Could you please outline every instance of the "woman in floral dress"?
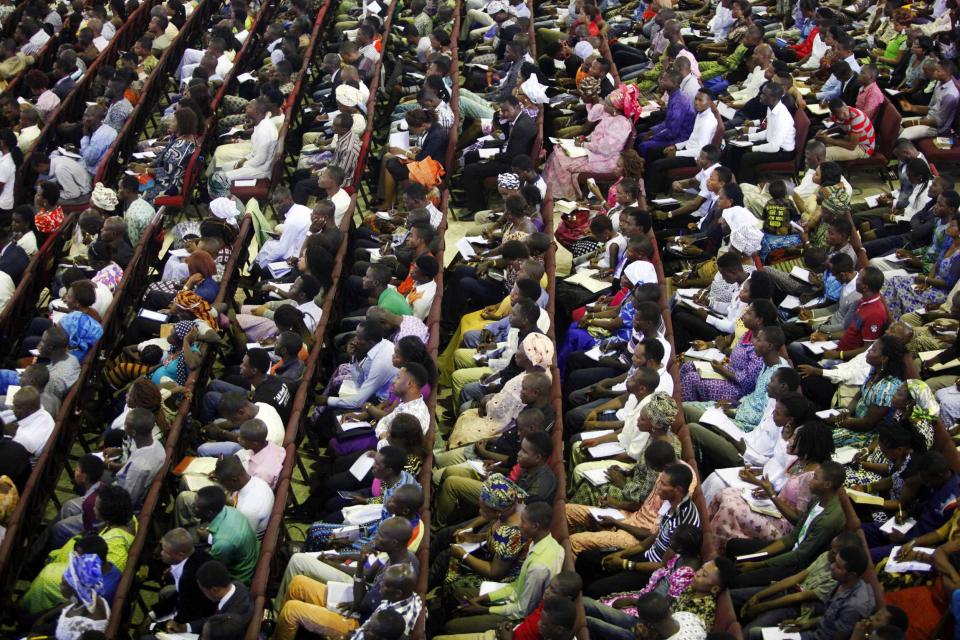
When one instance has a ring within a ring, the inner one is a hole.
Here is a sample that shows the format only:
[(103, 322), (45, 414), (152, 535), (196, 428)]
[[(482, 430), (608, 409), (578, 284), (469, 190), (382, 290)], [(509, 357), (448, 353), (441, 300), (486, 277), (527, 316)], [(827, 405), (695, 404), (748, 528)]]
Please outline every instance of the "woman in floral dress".
[(178, 109), (175, 113), (171, 134), (172, 138), (166, 147), (157, 155), (151, 166), (154, 181), (152, 185), (143, 195), (145, 199), (151, 202), (158, 196), (179, 193), (182, 188), (188, 163), (196, 149), (198, 140), (197, 133), (198, 125), (196, 113), (189, 109)]
[(889, 462), (886, 468), (878, 475), (880, 479), (863, 484), (852, 485), (853, 489), (876, 495), (887, 496), (883, 504), (872, 510), (870, 516), (874, 523), (881, 525), (889, 519), (892, 513), (900, 512), (905, 480), (919, 472), (917, 463), (920, 455), (926, 452), (927, 446), (923, 436), (909, 424), (884, 423), (880, 428), (877, 440), (878, 448)]
[[(479, 503), (480, 516), (462, 528), (456, 535), (456, 544), (451, 546), (448, 554), (441, 553), (436, 562), (447, 561), (447, 570), (443, 580), (443, 598), (449, 604), (455, 607), (466, 599), (477, 597), (482, 581), (512, 582), (519, 574), (525, 542), (520, 529), (522, 506), (520, 499), (521, 489), (501, 474), (493, 474), (482, 484)], [(483, 546), (469, 554), (460, 543), (485, 542)]]
[(872, 344), (866, 355), (867, 362), (872, 368), (870, 375), (861, 388), (851, 401), (849, 407), (830, 420), (834, 425), (834, 442), (837, 447), (848, 446), (863, 447), (875, 436), (875, 430), (887, 413), (896, 392), (906, 378), (904, 367), (904, 345), (893, 336), (886, 334)]
[(614, 168), (632, 132), (634, 124), (639, 117), (638, 91), (634, 85), (621, 85), (603, 101), (588, 107), (587, 121), (597, 123), (592, 132), (579, 144), (587, 149), (588, 155), (574, 158), (570, 157), (559, 148), (555, 148), (548, 159), (544, 172), (544, 177), (555, 198), (577, 199), (581, 196), (577, 177), (581, 171), (606, 172)]
[(779, 538), (790, 532), (803, 515), (812, 496), (810, 486), (816, 470), (822, 462), (830, 459), (834, 449), (829, 427), (819, 422), (808, 422), (795, 432), (789, 452), (798, 458), (787, 471), (787, 481), (778, 493), (767, 478), (754, 478), (758, 488), (752, 492), (754, 499), (769, 499), (781, 515), (777, 517), (754, 511), (740, 487), (727, 487), (716, 495), (709, 506), (709, 524), (718, 548), (722, 551), (730, 539), (752, 538), (763, 540), (771, 540)]
[(696, 526), (681, 523), (676, 529), (671, 538), (669, 550), (665, 553), (666, 564), (652, 573), (647, 586), (638, 591), (615, 593), (600, 599), (601, 604), (614, 607), (632, 615), (636, 615), (636, 600), (649, 593), (655, 593), (674, 600), (690, 588), (697, 570), (701, 565), (700, 553), (702, 544), (702, 533)]
[(727, 364), (714, 363), (714, 370), (725, 377), (721, 380), (701, 378), (693, 362), (688, 361), (681, 366), (680, 371), (682, 397), (685, 402), (694, 401), (714, 401), (727, 400), (734, 401), (753, 392), (757, 379), (764, 367), (763, 359), (754, 353), (753, 337), (760, 328), (776, 324), (777, 310), (769, 300), (762, 299), (753, 301), (742, 316), (742, 320), (747, 329), (742, 338), (733, 346)]
[(932, 267), (929, 275), (910, 275), (888, 278), (883, 288), (882, 293), (891, 317), (897, 318), (918, 308), (942, 304), (960, 277), (960, 242), (956, 242), (960, 234), (960, 222), (955, 218), (949, 221), (945, 231), (946, 238)]
[[(909, 379), (898, 388), (891, 400), (891, 410), (886, 419), (888, 424), (898, 424), (917, 431), (925, 443), (925, 449), (929, 449), (933, 443), (933, 428), (940, 411), (939, 403), (926, 383), (918, 379)], [(878, 481), (889, 473), (890, 459), (884, 454), (876, 437), (868, 447), (860, 451), (846, 471), (846, 486), (864, 485)]]

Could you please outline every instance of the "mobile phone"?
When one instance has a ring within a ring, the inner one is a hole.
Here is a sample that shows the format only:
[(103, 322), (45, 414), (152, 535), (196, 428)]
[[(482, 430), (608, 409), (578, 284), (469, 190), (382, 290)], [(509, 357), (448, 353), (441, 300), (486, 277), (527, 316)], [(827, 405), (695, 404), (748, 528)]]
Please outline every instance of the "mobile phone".
[(354, 497), (350, 492), (344, 491), (338, 491), (338, 494), (341, 498), (353, 501)]

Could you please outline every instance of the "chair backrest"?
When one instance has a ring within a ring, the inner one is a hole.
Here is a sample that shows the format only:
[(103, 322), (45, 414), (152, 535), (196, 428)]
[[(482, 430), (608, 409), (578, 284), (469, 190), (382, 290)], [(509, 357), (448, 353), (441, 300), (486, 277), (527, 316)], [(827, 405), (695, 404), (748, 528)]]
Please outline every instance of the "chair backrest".
[(724, 139), (725, 129), (723, 122), (723, 118), (719, 115), (719, 112), (714, 111), (714, 115), (717, 121), (717, 125), (712, 142), (713, 145), (720, 148)]
[(802, 170), (804, 161), (804, 151), (810, 126), (810, 121), (804, 110), (798, 109), (795, 113), (794, 119), (795, 129), (795, 169), (798, 173)]
[(880, 119), (880, 128), (877, 132), (877, 149), (885, 158), (890, 159), (893, 157), (893, 149), (900, 132), (902, 118), (899, 112), (887, 98), (884, 104), (881, 108), (882, 112)]

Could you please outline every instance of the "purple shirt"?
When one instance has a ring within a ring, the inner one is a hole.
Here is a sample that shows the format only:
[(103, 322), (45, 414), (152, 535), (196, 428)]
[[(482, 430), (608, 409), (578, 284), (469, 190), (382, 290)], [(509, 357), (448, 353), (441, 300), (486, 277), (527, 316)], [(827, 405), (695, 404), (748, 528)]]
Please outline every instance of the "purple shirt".
[(669, 95), (664, 122), (652, 128), (653, 135), (651, 139), (666, 145), (670, 145), (687, 140), (692, 132), (695, 122), (696, 114), (691, 101), (678, 89)]

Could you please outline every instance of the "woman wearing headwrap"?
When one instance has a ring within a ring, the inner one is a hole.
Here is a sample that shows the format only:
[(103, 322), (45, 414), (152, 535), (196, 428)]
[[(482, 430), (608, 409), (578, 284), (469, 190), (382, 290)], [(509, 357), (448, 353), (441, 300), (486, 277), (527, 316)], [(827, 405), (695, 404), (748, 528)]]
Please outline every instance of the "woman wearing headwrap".
[(154, 384), (159, 385), (165, 377), (172, 380), (178, 385), (184, 385), (190, 371), (200, 366), (202, 360), (199, 354), (199, 347), (193, 342), (197, 334), (195, 321), (181, 321), (176, 323), (167, 338), (170, 348), (160, 365), (152, 372), (150, 379)]
[(213, 303), (219, 291), (219, 284), (216, 280), (218, 273), (217, 264), (211, 255), (202, 249), (196, 249), (184, 260), (188, 275), (182, 280), (163, 280), (151, 284), (146, 291), (144, 298), (144, 307), (153, 310), (158, 310), (168, 308), (179, 291), (192, 291), (208, 303)]
[[(599, 340), (607, 338), (614, 338), (628, 341), (633, 331), (633, 320), (635, 309), (635, 300), (633, 294), (622, 298), (622, 303), (618, 306), (611, 306), (598, 312), (587, 312), (577, 321), (570, 324), (564, 343), (558, 354), (558, 368), (563, 375), (566, 360), (572, 352), (589, 350), (598, 344)], [(645, 281), (656, 281), (650, 279), (649, 262), (637, 260), (627, 265), (624, 269), (620, 279), (621, 289), (633, 291), (637, 285)]]
[[(454, 538), (455, 543), (448, 550), (439, 554), (431, 567), (429, 588), (434, 588), (442, 585), (444, 602), (452, 606), (465, 600), (477, 597), (482, 581), (513, 582), (519, 574), (524, 541), (520, 527), (523, 491), (501, 473), (495, 473), (486, 478), (480, 487), (479, 516), (463, 525), (459, 526)], [(460, 543), (485, 542), (484, 546), (469, 554)]]
[(455, 448), (494, 436), (506, 427), (532, 399), (523, 394), (523, 380), (528, 373), (541, 372), (549, 377), (554, 354), (554, 343), (543, 333), (529, 333), (520, 344), (515, 356), (517, 364), (523, 371), (506, 382), (499, 392), (484, 397), (480, 404), (484, 407), (483, 415), (476, 409), (469, 409), (460, 415), (448, 439), (449, 448)]
[(88, 351), (103, 335), (103, 326), (91, 316), (79, 311), (74, 311), (61, 318), (57, 323), (67, 333), (69, 350), (78, 360), (82, 362)]
[(98, 182), (94, 188), (90, 198), (90, 206), (95, 209), (103, 213), (111, 213), (115, 211), (119, 203), (117, 195), (115, 191)]
[(587, 121), (597, 125), (587, 137), (575, 140), (577, 147), (585, 147), (588, 154), (570, 158), (562, 148), (555, 148), (548, 159), (544, 171), (544, 177), (555, 198), (579, 199), (581, 194), (576, 175), (582, 171), (601, 172), (611, 171), (615, 166), (633, 130), (633, 126), (640, 114), (637, 88), (632, 85), (621, 85), (601, 102), (587, 106)]
[(56, 625), (55, 636), (57, 640), (76, 640), (87, 632), (96, 631), (105, 631), (110, 615), (109, 602), (103, 597), (104, 589), (101, 558), (97, 554), (71, 552), (63, 578), (63, 592), (70, 599), (60, 612)]
[(0, 543), (1, 545), (5, 536), (6, 529), (10, 522), (10, 519), (19, 502), (19, 492), (15, 484), (11, 478), (5, 475), (0, 475)]
[(542, 84), (537, 73), (532, 72), (527, 79), (517, 85), (514, 89), (514, 94), (519, 100), (524, 111), (534, 119), (538, 117), (542, 106), (549, 103), (549, 99), (546, 93), (546, 85)]
[(812, 181), (819, 186), (816, 196), (816, 201), (819, 206), (815, 207), (801, 216), (801, 223), (807, 236), (808, 242), (814, 246), (825, 246), (825, 237), (829, 222), (833, 217), (845, 215), (850, 211), (850, 195), (843, 181), (842, 171), (838, 163), (830, 161), (824, 161), (818, 166)]
[[(574, 468), (568, 493), (571, 497), (568, 502), (588, 506), (609, 506), (631, 511), (638, 510), (627, 508), (643, 502), (657, 481), (658, 471), (647, 464), (645, 453), (652, 442), (661, 441), (672, 446), (676, 459), (680, 457), (681, 444), (679, 439), (672, 431), (679, 409), (673, 397), (662, 391), (651, 394), (638, 402), (632, 394), (624, 408), (624, 428), (620, 435), (614, 434), (603, 438), (613, 441), (622, 440), (624, 435), (630, 436), (638, 443), (628, 450), (629, 458), (637, 460), (636, 464), (613, 460), (578, 461), (587, 459), (585, 447), (592, 446), (593, 442), (576, 443), (571, 454), (571, 464)], [(606, 469), (610, 484), (595, 486), (582, 475), (586, 470)], [(567, 514), (571, 524), (583, 525), (588, 521), (582, 518), (584, 509), (568, 509)], [(633, 383), (628, 380), (628, 392)]]
[(96, 554), (101, 562), (101, 572), (103, 579), (103, 591), (98, 594), (107, 601), (111, 600), (115, 594), (121, 575), (127, 564), (129, 550), (137, 533), (138, 524), (130, 497), (126, 490), (115, 484), (101, 487), (94, 504), (94, 521), (104, 523), (96, 535), (72, 538), (65, 544), (48, 555), (46, 564), (33, 579), (28, 589), (18, 604), (25, 614), (33, 616), (44, 612), (67, 600), (61, 589), (63, 579), (68, 570), (71, 555), (75, 552), (80, 555)]

